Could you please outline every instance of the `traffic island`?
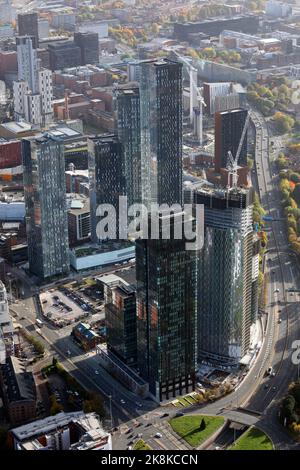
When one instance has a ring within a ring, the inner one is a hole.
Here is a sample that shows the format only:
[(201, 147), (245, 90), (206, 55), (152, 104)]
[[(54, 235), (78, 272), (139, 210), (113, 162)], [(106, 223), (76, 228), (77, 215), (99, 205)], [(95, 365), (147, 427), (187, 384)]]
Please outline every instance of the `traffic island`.
[(170, 420), (169, 423), (175, 433), (185, 440), (188, 444), (194, 448), (198, 447), (202, 444), (211, 436), (223, 425), (225, 421), (223, 417), (219, 417), (202, 415), (188, 415), (180, 417), (176, 417)]
[(273, 444), (270, 438), (262, 431), (254, 427), (252, 427), (240, 436), (238, 440), (228, 449), (231, 450), (274, 450)]
[(140, 439), (134, 444), (133, 449), (134, 450), (152, 450), (150, 446), (142, 439)]

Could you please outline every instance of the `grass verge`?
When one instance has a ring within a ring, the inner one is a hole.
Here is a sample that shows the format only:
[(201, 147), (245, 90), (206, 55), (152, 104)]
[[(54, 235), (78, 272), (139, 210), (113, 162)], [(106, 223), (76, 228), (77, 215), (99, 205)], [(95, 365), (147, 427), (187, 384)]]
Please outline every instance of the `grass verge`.
[(273, 445), (270, 439), (265, 433), (258, 429), (254, 427), (252, 427), (243, 434), (240, 437), (233, 446), (231, 446), (229, 450), (273, 450)]
[(224, 418), (220, 417), (209, 416), (199, 415), (195, 415), (191, 416), (184, 416), (171, 419), (169, 422), (173, 430), (189, 444), (193, 447), (197, 447), (207, 440), (224, 422)]
[(134, 444), (133, 449), (134, 450), (152, 450), (150, 446), (147, 444), (146, 443), (143, 439), (140, 439)]

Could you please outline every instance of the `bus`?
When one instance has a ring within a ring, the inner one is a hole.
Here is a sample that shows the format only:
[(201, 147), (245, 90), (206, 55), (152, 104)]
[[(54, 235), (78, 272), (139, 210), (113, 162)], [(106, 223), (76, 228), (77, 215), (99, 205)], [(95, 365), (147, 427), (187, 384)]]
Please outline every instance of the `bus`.
[(43, 322), (39, 319), (36, 319), (36, 324), (40, 327), (42, 327), (43, 326)]

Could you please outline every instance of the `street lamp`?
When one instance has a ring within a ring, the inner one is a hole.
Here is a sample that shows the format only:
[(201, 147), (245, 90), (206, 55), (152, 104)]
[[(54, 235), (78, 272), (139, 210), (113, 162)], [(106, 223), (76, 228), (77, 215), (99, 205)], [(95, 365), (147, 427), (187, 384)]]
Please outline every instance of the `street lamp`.
[(113, 424), (112, 411), (112, 396), (110, 393), (109, 398), (110, 414), (111, 428), (113, 428)]

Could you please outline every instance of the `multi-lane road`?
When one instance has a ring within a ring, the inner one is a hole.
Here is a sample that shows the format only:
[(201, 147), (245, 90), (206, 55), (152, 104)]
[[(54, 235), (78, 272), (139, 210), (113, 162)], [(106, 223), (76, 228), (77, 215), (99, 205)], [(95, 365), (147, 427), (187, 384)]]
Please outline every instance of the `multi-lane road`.
[[(199, 413), (220, 415), (237, 422), (249, 425), (255, 424), (270, 435), (277, 449), (300, 449), (299, 444), (295, 443), (278, 421), (278, 406), (287, 389), (289, 384), (297, 375), (297, 367), (291, 363), (292, 344), (295, 339), (300, 339), (300, 315), (298, 311), (300, 299), (299, 294), (288, 292), (290, 288), (300, 289), (300, 278), (297, 260), (294, 254), (289, 251), (285, 222), (283, 218), (279, 190), (279, 180), (270, 157), (270, 143), (267, 122), (257, 113), (251, 112), (251, 118), (256, 130), (256, 151), (255, 159), (257, 175), (259, 196), (263, 207), (268, 215), (272, 215), (277, 220), (269, 223), (268, 240), (268, 250), (265, 255), (265, 274), (268, 279), (268, 300), (265, 308), (267, 321), (264, 341), (255, 363), (246, 377), (233, 393), (211, 404), (202, 407), (186, 409), (184, 413), (195, 414)], [(162, 418), (150, 412), (150, 417), (156, 430), (160, 430), (163, 435), (163, 442), (173, 447), (168, 448), (184, 448), (184, 443), (177, 442), (177, 447), (172, 444), (172, 434), (166, 423), (169, 417)], [(157, 449), (158, 441), (154, 439), (152, 427), (144, 427), (142, 436)], [(123, 434), (116, 438), (116, 448), (126, 448), (126, 438)], [(275, 372), (275, 377), (266, 376), (266, 371), (271, 365)], [(169, 408), (170, 414), (174, 414), (174, 409)]]
[[(118, 382), (101, 366), (94, 351), (88, 354), (83, 352), (81, 348), (74, 343), (70, 335), (72, 327), (67, 327), (62, 329), (58, 329), (54, 327), (37, 313), (35, 304), (32, 295), (35, 291), (28, 282), (24, 288), (27, 294), (25, 299), (21, 299), (11, 305), (11, 310), (14, 314), (18, 322), (32, 333), (37, 318), (40, 318), (44, 324), (41, 330), (42, 336), (36, 335), (44, 345), (46, 350), (58, 357), (63, 366), (86, 388), (90, 390), (98, 391), (104, 398), (109, 417), (112, 417), (112, 423), (114, 427), (122, 423), (137, 418), (148, 411), (153, 410), (156, 406), (150, 399), (144, 400), (137, 397)], [(116, 267), (105, 268), (100, 274), (109, 274), (125, 270), (133, 265), (129, 263), (121, 268)], [(18, 272), (13, 272), (16, 277)]]
[[(247, 425), (255, 424), (270, 435), (276, 447), (280, 449), (291, 448), (299, 448), (299, 444), (295, 444), (279, 423), (277, 417), (279, 401), (286, 392), (289, 382), (297, 376), (297, 367), (291, 363), (292, 345), (293, 341), (300, 338), (300, 315), (298, 311), (300, 296), (296, 293), (288, 292), (290, 288), (300, 289), (300, 275), (296, 256), (289, 250), (285, 222), (283, 217), (278, 186), (279, 180), (270, 157), (271, 147), (267, 124), (261, 115), (251, 111), (251, 119), (256, 129), (256, 152), (255, 159), (259, 197), (266, 212), (276, 220), (268, 224), (268, 249), (265, 255), (265, 273), (268, 280), (268, 298), (264, 320), (266, 324), (265, 339), (255, 363), (246, 377), (234, 392), (214, 403), (201, 407), (201, 413), (210, 414), (217, 414)], [(130, 428), (139, 423), (143, 426), (144, 437), (149, 440), (153, 448), (186, 448), (186, 444), (177, 440), (170, 430), (167, 423), (168, 417), (161, 417), (165, 412), (174, 413), (173, 408), (159, 408), (148, 400), (137, 399), (134, 395), (113, 379), (99, 364), (95, 354), (86, 355), (71, 341), (68, 329), (57, 330), (45, 322), (42, 340), (49, 351), (59, 357), (65, 367), (87, 388), (101, 392), (105, 398), (107, 409), (112, 411), (114, 426), (123, 423)], [(26, 328), (35, 323), (35, 313), (31, 297), (13, 306), (20, 318), (26, 312), (26, 320), (20, 321)], [(115, 448), (127, 448), (128, 440), (121, 427), (120, 434), (116, 435)], [(275, 369), (275, 376), (270, 378), (265, 375), (266, 369), (271, 366)], [(163, 433), (163, 440), (153, 437), (156, 431)], [(199, 409), (193, 408), (184, 412), (199, 413)], [(27, 286), (28, 294), (34, 290), (31, 286)], [(145, 425), (152, 422), (152, 426)]]

